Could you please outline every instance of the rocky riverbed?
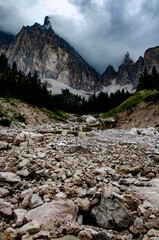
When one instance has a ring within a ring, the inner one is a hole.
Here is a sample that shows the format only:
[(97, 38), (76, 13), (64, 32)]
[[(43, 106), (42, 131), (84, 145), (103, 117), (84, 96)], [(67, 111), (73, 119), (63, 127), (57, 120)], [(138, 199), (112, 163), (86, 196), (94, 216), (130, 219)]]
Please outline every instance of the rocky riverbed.
[(36, 126), (26, 126), (7, 128), (0, 128), (0, 239), (5, 240), (14, 240), (19, 239), (23, 240), (44, 239), (75, 240), (101, 240), (114, 239), (129, 240), (134, 239), (155, 240), (159, 239), (159, 134), (156, 129), (152, 128), (142, 129), (133, 129), (129, 131), (117, 130), (113, 129), (109, 130), (98, 130), (98, 124), (89, 122), (82, 123), (74, 123), (42, 125)]

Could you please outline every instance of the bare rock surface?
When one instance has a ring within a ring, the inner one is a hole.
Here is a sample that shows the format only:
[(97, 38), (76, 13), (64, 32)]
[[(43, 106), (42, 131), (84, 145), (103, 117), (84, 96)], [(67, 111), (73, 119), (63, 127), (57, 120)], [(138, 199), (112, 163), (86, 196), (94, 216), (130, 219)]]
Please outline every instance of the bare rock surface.
[(50, 221), (57, 221), (64, 222), (71, 221), (75, 221), (77, 217), (77, 212), (78, 210), (75, 204), (70, 200), (65, 201), (63, 200), (59, 200), (57, 201), (52, 201), (48, 203), (46, 203), (39, 207), (29, 211), (28, 212), (25, 217), (25, 218), (27, 222), (35, 220), (41, 225), (43, 225)]
[(102, 199), (99, 205), (93, 208), (92, 207), (91, 213), (92, 215), (96, 220), (98, 226), (104, 228), (108, 229), (113, 228), (121, 229), (122, 228), (127, 228), (131, 225), (133, 224), (133, 218), (124, 207), (118, 200), (104, 199)]
[(100, 130), (99, 122), (90, 124), (86, 123), (86, 116), (80, 119), (74, 118), (71, 122), (48, 124), (35, 126), (31, 125), (8, 128), (0, 128), (0, 141), (3, 141), (4, 145), (9, 147), (3, 147), (0, 152), (0, 239), (18, 239), (22, 240), (45, 239), (73, 240), (77, 239), (88, 240), (104, 240), (111, 239), (115, 240), (150, 239), (154, 239), (158, 238), (159, 225), (159, 170), (158, 166), (159, 158), (159, 135), (155, 128), (124, 130)]

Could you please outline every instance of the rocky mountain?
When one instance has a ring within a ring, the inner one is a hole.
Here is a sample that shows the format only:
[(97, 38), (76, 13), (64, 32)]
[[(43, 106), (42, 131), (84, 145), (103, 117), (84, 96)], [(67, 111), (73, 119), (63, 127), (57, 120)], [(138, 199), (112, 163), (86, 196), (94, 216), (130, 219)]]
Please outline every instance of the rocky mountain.
[(108, 86), (111, 85), (112, 81), (113, 78), (114, 80), (117, 76), (117, 73), (114, 69), (112, 65), (109, 65), (106, 69), (104, 73), (101, 75), (102, 83), (104, 86)]
[(19, 70), (23, 70), (26, 75), (30, 72), (33, 74), (36, 72), (42, 81), (47, 81), (49, 91), (56, 92), (56, 87), (58, 83), (71, 89), (81, 90), (88, 92), (96, 92), (102, 90), (103, 85), (109, 93), (117, 90), (123, 88), (130, 90), (136, 89), (140, 75), (146, 65), (148, 71), (151, 71), (154, 64), (159, 72), (159, 47), (150, 48), (145, 52), (144, 57), (141, 57), (135, 62), (130, 58), (129, 53), (126, 54), (123, 62), (119, 67), (117, 71), (114, 70), (113, 66), (109, 65), (101, 76), (91, 67), (88, 64), (78, 53), (78, 52), (63, 39), (58, 36), (53, 30), (49, 18), (46, 17), (43, 25), (36, 23), (32, 26), (23, 27), (16, 37), (7, 34), (3, 32), (0, 32), (0, 53), (5, 53), (8, 58), (10, 66), (15, 61)]
[(143, 70), (144, 64), (144, 60), (141, 56), (135, 64), (131, 58), (130, 57), (128, 52), (125, 56), (123, 63), (120, 65), (117, 72), (114, 69), (111, 65), (107, 67), (107, 68), (103, 74), (102, 73), (101, 80), (102, 84), (107, 87), (107, 86), (111, 85), (114, 80), (116, 84), (120, 86), (125, 86), (123, 85), (131, 84), (133, 88), (136, 88), (138, 83), (138, 80), (140, 75)]
[(156, 69), (159, 73), (159, 46), (155, 46), (157, 47), (147, 49), (144, 55), (144, 64), (149, 72), (150, 70), (151, 72), (151, 70), (154, 65), (156, 66)]
[(17, 64), (18, 69), (23, 70), (26, 74), (30, 72), (32, 73), (36, 72), (41, 79), (53, 79), (63, 83), (77, 89), (82, 89), (86, 91), (99, 91), (102, 87), (99, 81), (101, 77), (96, 73), (94, 69), (90, 67), (82, 57), (76, 52), (74, 48), (70, 46), (67, 42), (54, 33), (50, 22), (47, 16), (44, 21), (44, 25), (42, 27), (40, 24), (36, 23), (32, 26), (23, 27), (19, 33), (12, 42), (6, 52), (6, 55), (11, 66), (15, 60)]

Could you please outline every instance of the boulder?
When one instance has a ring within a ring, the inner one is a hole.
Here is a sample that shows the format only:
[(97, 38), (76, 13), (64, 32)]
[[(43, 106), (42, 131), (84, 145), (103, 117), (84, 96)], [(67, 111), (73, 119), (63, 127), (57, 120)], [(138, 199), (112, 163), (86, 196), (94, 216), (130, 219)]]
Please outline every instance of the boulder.
[(37, 141), (41, 141), (43, 139), (43, 135), (41, 134), (36, 134), (32, 132), (28, 132), (22, 131), (24, 132), (19, 133), (14, 140), (14, 144), (17, 145), (18, 145), (22, 142), (25, 142), (30, 140)]
[(11, 146), (6, 142), (0, 141), (0, 150), (7, 150), (11, 148)]
[(56, 238), (56, 239), (55, 238), (51, 240), (77, 240), (78, 240), (80, 239), (76, 237), (71, 235), (67, 235), (65, 236), (60, 238)]
[(89, 116), (86, 118), (86, 122), (89, 124), (93, 124), (97, 123), (96, 117), (95, 119), (93, 116)]
[(31, 207), (33, 208), (43, 204), (43, 202), (41, 198), (38, 194), (33, 194), (31, 198)]
[(0, 181), (4, 182), (15, 183), (20, 182), (21, 181), (20, 177), (15, 174), (11, 172), (0, 172)]
[(119, 171), (124, 174), (129, 174), (127, 173), (135, 174), (139, 172), (141, 168), (141, 166), (139, 165), (133, 167), (125, 165), (125, 166), (120, 167)]
[(52, 202), (47, 203), (43, 204), (43, 205), (31, 210), (26, 214), (25, 219), (27, 222), (32, 221), (38, 221), (40, 225), (43, 225), (50, 221), (57, 221), (64, 222), (69, 221), (71, 222), (76, 220), (77, 216), (78, 209), (76, 205), (70, 200), (56, 200), (58, 201), (53, 200)]
[(0, 188), (0, 197), (6, 197), (9, 193), (9, 191), (8, 190), (4, 188)]
[(83, 211), (89, 211), (90, 206), (90, 202), (88, 198), (77, 198), (78, 205), (80, 206)]
[(47, 231), (41, 231), (39, 232), (33, 236), (33, 239), (49, 239), (50, 237), (50, 233)]
[(91, 214), (94, 218), (95, 219), (98, 226), (107, 229), (121, 229), (126, 228), (133, 224), (133, 218), (128, 212), (126, 208), (117, 200), (114, 200), (105, 198), (103, 199), (102, 199), (99, 205), (93, 208), (92, 207)]
[(158, 202), (159, 196), (159, 189), (155, 187), (142, 187), (134, 186), (130, 186), (128, 190), (130, 195), (132, 199), (141, 203), (147, 202), (147, 207), (145, 205), (144, 208), (152, 208), (153, 208), (157, 210), (158, 212), (159, 210), (159, 200)]
[(7, 228), (4, 232), (2, 236), (1, 240), (16, 240), (17, 238), (17, 231), (14, 229), (10, 227), (11, 228)]
[(13, 206), (9, 203), (4, 200), (5, 199), (0, 199), (0, 213), (1, 213), (7, 216), (12, 216), (12, 210)]
[(87, 228), (85, 229), (79, 232), (81, 233), (78, 234), (78, 238), (81, 240), (92, 240), (93, 236), (95, 236), (99, 233), (98, 232), (90, 228), (91, 229)]
[(40, 226), (38, 222), (37, 221), (34, 221), (30, 222), (22, 226), (19, 230), (19, 234), (22, 235), (26, 234), (27, 233), (32, 234), (36, 233), (40, 230)]
[(15, 209), (13, 213), (14, 213), (15, 222), (17, 226), (22, 225), (24, 218), (27, 212), (27, 210), (23, 209)]

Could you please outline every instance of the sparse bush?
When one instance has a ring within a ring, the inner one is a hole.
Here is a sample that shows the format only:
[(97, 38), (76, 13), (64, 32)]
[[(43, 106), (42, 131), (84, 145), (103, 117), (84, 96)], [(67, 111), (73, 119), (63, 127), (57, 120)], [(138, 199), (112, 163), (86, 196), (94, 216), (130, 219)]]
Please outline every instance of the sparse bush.
[(26, 117), (25, 119), (24, 115), (20, 114), (14, 114), (14, 119), (20, 122), (25, 123), (26, 123)]

